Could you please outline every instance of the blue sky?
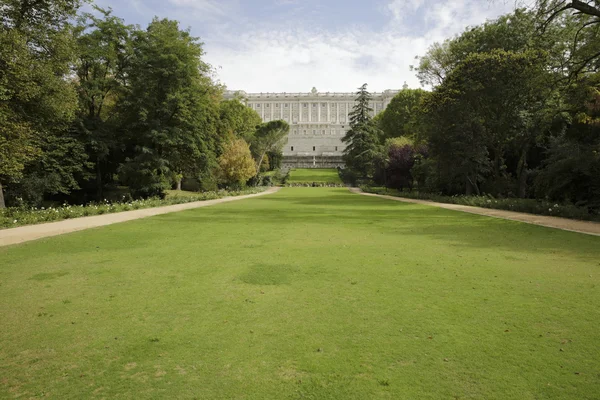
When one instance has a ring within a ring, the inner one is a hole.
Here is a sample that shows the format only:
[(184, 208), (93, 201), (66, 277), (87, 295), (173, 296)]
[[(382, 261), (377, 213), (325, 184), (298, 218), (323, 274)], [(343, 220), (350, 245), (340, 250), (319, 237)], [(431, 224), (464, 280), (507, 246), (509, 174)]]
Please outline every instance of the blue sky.
[(368, 83), (371, 91), (400, 88), (405, 81), (411, 87), (419, 87), (419, 82), (409, 66), (416, 63), (415, 56), (423, 55), (431, 44), (457, 34), (466, 28), (511, 11), (514, 5), (512, 1), (490, 0), (267, 0), (95, 0), (100, 7), (112, 7), (115, 14), (130, 24), (138, 24), (145, 27), (154, 16), (176, 19), (204, 42), (205, 58), (216, 70), (216, 78), (230, 89), (251, 92), (307, 92), (314, 86), (320, 91), (352, 91), (364, 82)]

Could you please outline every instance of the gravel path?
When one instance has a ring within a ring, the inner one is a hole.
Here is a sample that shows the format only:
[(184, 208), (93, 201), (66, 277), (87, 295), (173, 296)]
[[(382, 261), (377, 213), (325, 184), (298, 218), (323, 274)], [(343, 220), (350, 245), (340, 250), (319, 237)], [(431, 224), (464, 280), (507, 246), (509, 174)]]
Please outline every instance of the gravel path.
[(600, 236), (600, 223), (596, 222), (582, 221), (556, 217), (538, 215), (502, 210), (490, 209), (478, 207), (453, 204), (439, 203), (425, 200), (411, 199), (385, 195), (380, 195), (362, 192), (359, 188), (350, 188), (351, 192), (369, 196), (378, 197), (396, 201), (433, 206), (458, 211), (511, 220), (558, 229), (592, 235)]
[(0, 247), (68, 233), (142, 218), (174, 212), (203, 207), (261, 196), (277, 192), (280, 188), (274, 187), (260, 193), (248, 195), (227, 197), (219, 199), (202, 201), (175, 205), (151, 208), (108, 214), (65, 220), (56, 222), (24, 226), (15, 228), (0, 230)]

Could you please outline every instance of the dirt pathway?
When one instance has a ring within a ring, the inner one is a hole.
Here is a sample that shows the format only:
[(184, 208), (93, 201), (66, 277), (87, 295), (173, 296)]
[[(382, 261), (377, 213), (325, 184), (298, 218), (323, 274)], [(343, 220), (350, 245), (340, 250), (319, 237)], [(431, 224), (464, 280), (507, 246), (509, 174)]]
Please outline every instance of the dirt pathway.
[(29, 225), (15, 228), (0, 230), (0, 247), (68, 233), (142, 218), (169, 213), (203, 207), (261, 196), (277, 192), (280, 188), (274, 187), (260, 193), (248, 195), (227, 197), (218, 199), (151, 208), (85, 217), (35, 225)]
[(537, 225), (569, 231), (598, 236), (600, 236), (600, 223), (596, 222), (582, 221), (563, 218), (530, 214), (524, 213), (462, 205), (441, 203), (423, 200), (404, 198), (386, 195), (379, 195), (370, 193), (366, 193), (357, 188), (350, 188), (351, 192), (363, 195), (383, 198), (396, 201), (433, 206), (451, 210), (466, 212), (481, 215), (517, 221)]

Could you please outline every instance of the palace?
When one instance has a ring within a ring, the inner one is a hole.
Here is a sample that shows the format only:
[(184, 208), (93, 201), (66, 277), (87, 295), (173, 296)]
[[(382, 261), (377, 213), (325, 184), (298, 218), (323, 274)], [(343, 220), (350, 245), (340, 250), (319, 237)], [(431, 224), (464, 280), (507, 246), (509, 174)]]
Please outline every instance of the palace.
[[(306, 168), (326, 168), (343, 167), (342, 155), (345, 145), (341, 140), (349, 129), (349, 115), (355, 103), (356, 93), (335, 93), (329, 92), (321, 93), (314, 88), (310, 93), (248, 93), (241, 91), (229, 91), (224, 94), (226, 99), (238, 98), (249, 107), (257, 111), (264, 122), (275, 120), (284, 120), (290, 124), (290, 131), (283, 152), (283, 168), (297, 167)], [(381, 93), (372, 93), (372, 101), (370, 106), (373, 110), (373, 116), (383, 111), (398, 92), (397, 90), (387, 90)]]

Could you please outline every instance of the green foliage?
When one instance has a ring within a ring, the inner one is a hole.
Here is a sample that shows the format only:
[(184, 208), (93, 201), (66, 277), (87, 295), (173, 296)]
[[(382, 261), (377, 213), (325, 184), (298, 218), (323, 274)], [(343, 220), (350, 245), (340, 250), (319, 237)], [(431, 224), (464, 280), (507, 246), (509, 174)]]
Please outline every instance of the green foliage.
[(229, 187), (243, 187), (250, 178), (256, 175), (256, 169), (249, 146), (243, 139), (236, 139), (228, 144), (225, 148), (223, 153), (219, 158), (220, 175), (223, 182)]
[(135, 186), (134, 191), (140, 195), (157, 195), (168, 186), (165, 177), (171, 172), (194, 176), (208, 171), (216, 165), (215, 149), (218, 144), (217, 128), (218, 116), (217, 89), (208, 76), (210, 67), (201, 60), (203, 53), (201, 44), (186, 31), (180, 30), (176, 21), (154, 19), (145, 31), (135, 31), (133, 42), (133, 54), (128, 63), (127, 74), (130, 82), (127, 93), (118, 107), (122, 110), (125, 128), (131, 145), (132, 154), (121, 169), (124, 181)]
[(472, 196), (461, 195), (449, 196), (429, 192), (411, 191), (403, 191), (382, 187), (364, 186), (360, 188), (365, 192), (413, 199), (428, 200), (440, 203), (454, 204), (519, 212), (540, 215), (552, 216), (572, 219), (600, 221), (600, 214), (594, 212), (590, 212), (590, 208), (575, 205), (569, 202), (562, 202), (558, 203), (554, 201), (539, 199), (503, 198), (497, 198), (490, 195)]
[(430, 146), (432, 156), (436, 158), (440, 164), (439, 168), (446, 186), (444, 191), (450, 193), (460, 192), (460, 180), (465, 186), (465, 194), (480, 193), (479, 185), (490, 175), (498, 181), (502, 174), (506, 146), (517, 138), (525, 130), (524, 112), (536, 109), (543, 100), (543, 92), (538, 84), (545, 78), (544, 65), (544, 55), (534, 51), (515, 53), (496, 50), (490, 53), (473, 53), (465, 59), (431, 95), (427, 97), (423, 105), (423, 110), (430, 123), (424, 130), (426, 140)]
[(262, 122), (260, 115), (253, 109), (248, 107), (237, 99), (232, 100), (225, 100), (220, 102), (219, 107), (220, 118), (219, 119), (219, 136), (224, 137), (233, 136), (237, 138), (241, 138), (251, 143), (257, 128)]
[(382, 152), (382, 147), (379, 143), (379, 139), (382, 135), (380, 130), (374, 122), (370, 121), (368, 122), (359, 124), (353, 126), (342, 140), (343, 142), (348, 143), (343, 156), (346, 167), (355, 171), (363, 178), (372, 178), (375, 173), (377, 166), (383, 162), (381, 158)]
[(256, 173), (258, 174), (264, 158), (268, 152), (280, 152), (285, 143), (285, 139), (289, 132), (290, 127), (288, 123), (282, 120), (276, 120), (261, 124), (258, 126), (255, 134), (250, 143), (252, 152), (256, 162)]
[(131, 39), (133, 27), (125, 25), (123, 20), (112, 15), (111, 11), (95, 7), (101, 18), (91, 14), (82, 14), (75, 30), (77, 60), (74, 67), (78, 82), (79, 108), (75, 125), (81, 140), (84, 144), (92, 162), (96, 177), (94, 184), (97, 199), (103, 198), (104, 176), (116, 171), (115, 162), (108, 163), (107, 159), (112, 155), (117, 154), (124, 145), (122, 138), (117, 132), (120, 122), (115, 105), (122, 101), (128, 82), (126, 68), (132, 52)]
[(365, 83), (360, 87), (356, 93), (357, 97), (356, 99), (356, 103), (353, 109), (349, 114), (349, 122), (351, 127), (369, 122), (372, 119), (371, 114), (373, 113), (373, 109), (369, 105), (372, 100), (372, 96), (367, 89), (367, 84)]
[(269, 170), (274, 171), (274, 170), (278, 170), (281, 168), (283, 159), (283, 153), (280, 148), (279, 150), (275, 150), (269, 151), (265, 154), (269, 157)]
[(390, 138), (404, 136), (415, 137), (418, 127), (417, 121), (418, 107), (422, 98), (427, 92), (420, 89), (403, 89), (392, 99), (390, 103), (381, 115), (380, 120), (378, 124), (384, 133), (384, 138)]
[[(67, 0), (30, 2), (15, 0), (5, 0), (0, 8), (0, 153), (0, 192), (4, 185), (14, 183), (22, 179), (27, 173), (28, 164), (42, 154), (41, 143), (46, 136), (59, 135), (67, 128), (74, 115), (76, 100), (74, 88), (67, 78), (73, 54), (71, 27), (68, 21), (75, 15), (80, 2)], [(0, 194), (0, 207), (4, 206), (3, 198)]]

